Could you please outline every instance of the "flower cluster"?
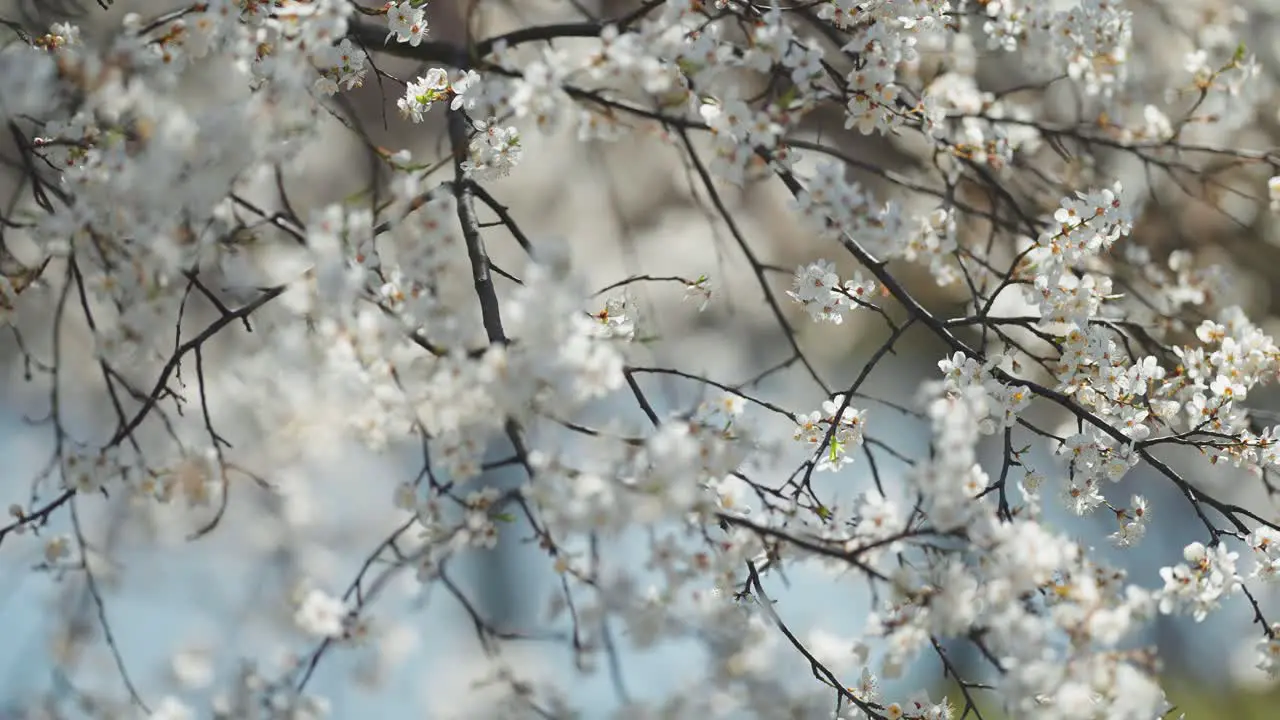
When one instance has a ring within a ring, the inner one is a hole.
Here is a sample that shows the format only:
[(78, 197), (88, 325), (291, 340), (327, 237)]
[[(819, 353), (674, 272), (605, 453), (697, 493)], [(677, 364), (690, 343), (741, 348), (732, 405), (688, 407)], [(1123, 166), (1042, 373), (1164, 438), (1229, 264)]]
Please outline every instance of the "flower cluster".
[(812, 320), (828, 322), (839, 325), (844, 321), (844, 311), (868, 305), (870, 300), (875, 297), (876, 284), (859, 273), (842, 283), (836, 273), (834, 264), (822, 259), (805, 266), (798, 267), (787, 295), (804, 306)]
[(1238, 554), (1230, 551), (1221, 543), (1208, 547), (1198, 542), (1187, 545), (1183, 552), (1184, 563), (1161, 568), (1160, 574), (1165, 584), (1159, 595), (1159, 608), (1162, 613), (1189, 611), (1197, 622), (1204, 620), (1210, 611), (1218, 607), (1223, 599), (1238, 591), (1240, 587), (1240, 579), (1236, 572), (1235, 564)]
[(439, 68), (432, 68), (426, 75), (408, 84), (405, 95), (398, 100), (397, 104), (402, 114), (416, 123), (422, 122), (425, 114), (433, 104), (447, 97), (449, 86), (447, 71)]
[(792, 438), (814, 448), (818, 456), (817, 471), (836, 471), (854, 461), (850, 453), (858, 448), (863, 442), (865, 429), (865, 411), (850, 407), (845, 395), (838, 394), (823, 403), (821, 411), (814, 411), (797, 417), (797, 427)]
[(1000, 365), (1004, 358), (995, 355), (982, 364), (961, 352), (956, 352), (950, 357), (938, 362), (938, 367), (944, 375), (944, 386), (947, 394), (963, 394), (971, 388), (981, 392), (976, 394), (990, 401), (987, 417), (978, 417), (978, 428), (984, 435), (1009, 428), (1016, 423), (1019, 413), (1030, 405), (1032, 395), (1027, 387), (1003, 382), (992, 376), (992, 370)]
[(394, 37), (397, 43), (406, 43), (413, 47), (418, 46), (426, 36), (428, 32), (428, 24), (425, 16), (427, 3), (423, 0), (403, 0), (398, 3), (389, 2), (382, 8), (386, 15), (389, 32), (386, 37), (386, 41), (390, 41)]
[(504, 127), (479, 121), (476, 125), (477, 133), (470, 143), (468, 150), (468, 158), (462, 165), (469, 176), (477, 180), (495, 179), (508, 175), (519, 162), (523, 153), (518, 129), (513, 126)]
[(346, 38), (335, 45), (324, 45), (318, 48), (313, 58), (322, 75), (316, 82), (316, 91), (326, 95), (334, 95), (342, 89), (350, 90), (362, 86), (367, 72), (365, 55), (360, 51)]

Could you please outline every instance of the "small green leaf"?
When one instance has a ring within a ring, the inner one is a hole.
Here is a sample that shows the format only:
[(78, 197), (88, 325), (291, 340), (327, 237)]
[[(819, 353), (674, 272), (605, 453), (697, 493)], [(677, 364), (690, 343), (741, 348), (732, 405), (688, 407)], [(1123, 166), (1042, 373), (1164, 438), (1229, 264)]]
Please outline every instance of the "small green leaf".
[(798, 96), (798, 87), (794, 85), (790, 85), (781, 95), (779, 98), (778, 105), (783, 109), (789, 109)]
[(370, 191), (366, 189), (362, 189), (354, 192), (347, 196), (342, 200), (343, 204), (354, 204), (363, 201), (371, 195)]
[(498, 513), (492, 516), (494, 519), (505, 523), (511, 523), (515, 521), (516, 517), (511, 513), (505, 512), (503, 513)]

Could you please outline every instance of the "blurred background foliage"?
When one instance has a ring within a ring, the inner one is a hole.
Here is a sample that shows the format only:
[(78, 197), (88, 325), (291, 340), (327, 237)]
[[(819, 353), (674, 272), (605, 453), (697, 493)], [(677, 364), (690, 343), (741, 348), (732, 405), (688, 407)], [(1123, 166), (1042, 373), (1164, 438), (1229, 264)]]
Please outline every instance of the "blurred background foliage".
[[(1165, 691), (1176, 708), (1166, 716), (1171, 720), (1177, 720), (1181, 715), (1187, 720), (1274, 720), (1280, 716), (1280, 688), (1265, 690), (1252, 690), (1227, 687), (1219, 683), (1211, 683), (1188, 677), (1169, 675), (1164, 680)], [(981, 701), (981, 693), (974, 693), (977, 709), (965, 715), (963, 695), (958, 685), (952, 684), (939, 691), (953, 700), (956, 720), (1018, 720)]]

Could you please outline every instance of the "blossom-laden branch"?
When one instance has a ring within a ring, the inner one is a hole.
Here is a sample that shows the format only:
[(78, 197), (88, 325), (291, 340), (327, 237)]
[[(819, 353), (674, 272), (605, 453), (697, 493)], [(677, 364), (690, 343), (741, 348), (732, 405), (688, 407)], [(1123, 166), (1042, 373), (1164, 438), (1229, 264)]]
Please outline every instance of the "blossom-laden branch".
[[(408, 569), (425, 592), (437, 587), (461, 608), (512, 716), (572, 717), (574, 683), (532, 682), (509, 664), (511, 643), (565, 644), (583, 674), (605, 661), (619, 712), (944, 720), (1000, 704), (1014, 717), (1155, 719), (1171, 712), (1158, 681), (1160, 649), (1122, 650), (1156, 613), (1203, 618), (1228, 603), (1249, 605), (1261, 670), (1278, 673), (1277, 631), (1257, 586), (1280, 578), (1280, 528), (1275, 513), (1241, 497), (1240, 485), (1274, 494), (1278, 432), (1255, 399), (1280, 371), (1280, 347), (1234, 298), (1231, 270), (1207, 265), (1209, 245), (1161, 217), (1196, 204), (1223, 227), (1268, 225), (1280, 205), (1280, 155), (1242, 142), (1273, 110), (1272, 81), (1243, 44), (1223, 41), (1246, 29), (1230, 12), (1206, 29), (1173, 5), (1002, 3), (686, 0), (623, 2), (613, 17), (559, 15), (488, 35), (479, 20), (498, 3), (470, 3), (460, 41), (434, 31), (449, 10), (421, 0), (371, 5), (339, 0), (210, 0), (149, 18), (131, 14), (103, 46), (82, 39), (79, 27), (0, 20), (15, 41), (0, 49), (0, 116), (13, 143), (5, 164), (19, 188), (0, 213), (0, 318), (39, 406), (27, 424), (50, 435), (52, 451), (0, 533), (6, 547), (42, 538), (40, 573), (78, 576), (125, 692), (73, 690), (84, 708), (184, 718), (183, 692), (140, 686), (125, 634), (109, 623), (114, 549), (81, 515), (110, 509), (120, 529), (186, 505), (190, 546), (236, 539), (234, 527), (267, 523), (273, 549), (258, 559), (288, 566), (282, 641), (299, 648), (281, 670), (257, 670), (255, 651), (218, 647), (241, 668), (212, 707), (218, 717), (318, 716), (326, 708), (313, 680), (327, 658), (389, 640), (387, 595)], [(688, 272), (660, 254), (597, 283), (566, 240), (536, 231), (499, 179), (539, 172), (543, 135), (568, 130), (586, 147), (622, 140), (671, 147), (687, 171), (672, 191), (704, 214), (748, 275), (749, 300), (723, 293), (735, 280)], [(341, 438), (380, 454), (410, 447), (421, 464), (392, 490), (397, 514), (341, 593), (329, 591), (301, 559), (313, 549), (294, 484), (304, 458)], [(455, 578), (458, 563), (520, 532), (556, 576), (548, 632), (514, 630), (486, 615)], [(730, 342), (733, 310), (757, 309), (776, 332), (762, 371), (736, 383), (698, 366), (640, 310), (640, 299), (677, 290)], [(1113, 544), (1130, 548), (1146, 537), (1160, 489), (1117, 490), (1141, 466), (1181, 498), (1154, 517), (1191, 511), (1201, 537), (1159, 571), (1126, 573), (1060, 528), (1050, 512), (1114, 517)], [(816, 565), (868, 588), (874, 613), (837, 652), (797, 633), (777, 579)], [(321, 121), (334, 118), (369, 155), (366, 190), (307, 208), (289, 171), (303, 152), (327, 153)], [(675, 638), (703, 644), (708, 667), (661, 702), (631, 694), (626, 658)], [(879, 683), (932, 653), (959, 698), (885, 694)], [(769, 246), (749, 200), (762, 188), (784, 193), (801, 249)], [(943, 354), (913, 398), (882, 397), (886, 369), (928, 344)], [(382, 113), (393, 105), (405, 121), (377, 142), (346, 98), (373, 76)], [(218, 71), (229, 93), (203, 106), (182, 90), (191, 69)], [(989, 88), (974, 71), (986, 51), (1018, 65), (1017, 80)], [(860, 339), (868, 352), (852, 367), (831, 367), (813, 349)], [(78, 644), (93, 641), (78, 613), (67, 621), (61, 673), (71, 679)], [(865, 492), (840, 496), (823, 480), (852, 466), (870, 476)], [(1169, 44), (1140, 41), (1144, 23), (1194, 39), (1171, 64)], [(411, 151), (443, 113), (447, 148), (438, 158)], [(517, 488), (480, 487), (478, 477), (506, 466), (522, 476)], [(643, 569), (617, 556), (621, 537), (642, 537)], [(977, 650), (978, 668), (956, 662), (958, 643)], [(794, 273), (769, 257), (803, 254)], [(889, 417), (925, 438), (912, 447)], [(1076, 97), (1071, 116), (1053, 98)]]

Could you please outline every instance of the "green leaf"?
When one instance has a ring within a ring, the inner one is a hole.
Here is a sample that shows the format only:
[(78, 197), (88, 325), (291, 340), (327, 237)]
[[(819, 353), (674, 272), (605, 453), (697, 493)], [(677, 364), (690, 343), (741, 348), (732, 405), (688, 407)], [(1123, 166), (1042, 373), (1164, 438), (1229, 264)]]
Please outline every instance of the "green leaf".
[(349, 195), (343, 198), (342, 203), (345, 204), (354, 204), (364, 200), (371, 196), (371, 191), (367, 189), (362, 189), (356, 191)]
[(790, 108), (792, 104), (798, 97), (798, 88), (794, 85), (789, 85), (779, 98), (778, 106), (785, 110)]

